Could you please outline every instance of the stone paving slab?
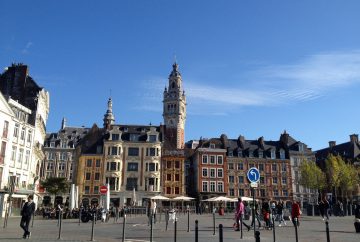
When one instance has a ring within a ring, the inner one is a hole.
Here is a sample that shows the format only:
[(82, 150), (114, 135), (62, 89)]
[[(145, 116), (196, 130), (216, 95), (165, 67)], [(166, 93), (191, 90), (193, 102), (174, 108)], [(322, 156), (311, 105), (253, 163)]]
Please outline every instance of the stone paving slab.
[[(216, 228), (216, 234), (213, 236), (213, 217), (210, 213), (203, 215), (190, 215), (190, 232), (187, 232), (187, 216), (179, 215), (177, 226), (177, 242), (190, 242), (195, 241), (194, 227), (196, 218), (199, 222), (199, 242), (219, 242), (218, 228)], [(360, 242), (360, 234), (356, 234), (353, 223), (354, 217), (331, 217), (329, 223), (331, 242)], [(326, 241), (325, 223), (318, 217), (309, 217), (305, 216), (301, 220), (299, 231), (299, 241), (306, 242)], [(146, 242), (150, 241), (150, 227), (147, 223), (147, 217), (143, 216), (128, 216), (127, 217), (125, 237), (127, 242)], [(90, 241), (91, 235), (91, 222), (78, 224), (78, 220), (70, 219), (63, 220), (61, 239), (63, 241)], [(34, 223), (34, 227), (30, 229), (32, 232), (32, 237), (27, 241), (57, 241), (58, 237), (59, 229), (57, 225), (57, 220), (44, 220), (36, 217)], [(120, 218), (116, 224), (112, 218), (106, 223), (97, 222), (95, 226), (95, 235), (94, 237), (96, 241), (122, 241), (123, 218)], [(234, 231), (232, 227), (234, 221), (232, 215), (220, 216), (216, 215), (216, 226), (223, 224), (224, 228), (223, 241), (255, 241), (254, 236), (254, 231), (245, 229), (243, 233), (243, 239), (240, 239), (240, 232)], [(0, 241), (25, 241), (22, 238), (22, 231), (19, 226), (20, 218), (10, 218), (8, 224), (8, 228), (3, 228), (3, 220), (0, 220)], [(174, 241), (174, 223), (170, 222), (167, 231), (165, 227), (164, 216), (162, 216), (162, 221), (153, 225), (153, 242), (170, 242)], [(295, 230), (291, 222), (287, 221), (287, 226), (279, 227), (275, 229), (277, 242), (286, 242), (295, 241)], [(273, 242), (273, 230), (259, 229), (262, 242)]]

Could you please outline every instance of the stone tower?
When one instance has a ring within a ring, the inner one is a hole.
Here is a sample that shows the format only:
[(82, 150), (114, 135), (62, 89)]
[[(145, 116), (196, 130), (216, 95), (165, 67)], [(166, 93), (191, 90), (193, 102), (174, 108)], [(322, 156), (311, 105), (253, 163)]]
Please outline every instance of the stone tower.
[(176, 62), (172, 65), (173, 69), (169, 77), (169, 83), (168, 87), (169, 88), (165, 87), (163, 100), (163, 116), (166, 129), (165, 133), (166, 139), (172, 149), (180, 149), (184, 148), (184, 135), (186, 115), (186, 100), (185, 93), (182, 87), (182, 80), (180, 72), (178, 70), (178, 65)]
[(112, 100), (113, 99), (109, 98), (108, 103), (108, 107), (105, 115), (104, 116), (103, 122), (104, 120), (103, 127), (106, 129), (110, 129), (110, 127), (113, 123), (114, 125), (115, 120), (112, 110)]

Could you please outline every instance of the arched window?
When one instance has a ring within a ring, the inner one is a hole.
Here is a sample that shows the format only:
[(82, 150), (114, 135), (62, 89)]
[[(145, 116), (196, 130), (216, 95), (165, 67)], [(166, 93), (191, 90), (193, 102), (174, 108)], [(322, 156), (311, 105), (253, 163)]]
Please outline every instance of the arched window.
[(172, 82), (172, 88), (175, 88), (175, 82)]

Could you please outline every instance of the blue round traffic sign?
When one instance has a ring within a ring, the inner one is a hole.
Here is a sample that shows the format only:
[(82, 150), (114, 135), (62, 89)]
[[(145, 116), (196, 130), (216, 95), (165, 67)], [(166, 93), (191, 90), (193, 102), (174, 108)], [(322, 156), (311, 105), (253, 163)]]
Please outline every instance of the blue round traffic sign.
[(256, 167), (252, 167), (248, 170), (247, 175), (247, 177), (250, 182), (258, 182), (260, 178), (260, 174), (258, 169)]

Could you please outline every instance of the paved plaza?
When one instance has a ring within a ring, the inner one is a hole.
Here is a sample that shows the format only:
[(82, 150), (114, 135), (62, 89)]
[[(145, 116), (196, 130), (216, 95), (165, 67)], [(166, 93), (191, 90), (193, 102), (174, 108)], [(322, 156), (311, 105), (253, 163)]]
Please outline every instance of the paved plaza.
[[(206, 242), (219, 241), (219, 233), (217, 228), (215, 236), (213, 233), (213, 218), (212, 214), (195, 215), (190, 214), (190, 232), (187, 232), (187, 215), (180, 215), (178, 219), (177, 228), (177, 242), (188, 242), (195, 241), (195, 220), (199, 220), (199, 242)], [(351, 242), (360, 241), (360, 234), (356, 234), (353, 225), (354, 217), (331, 217), (329, 223), (331, 241)], [(299, 231), (299, 241), (307, 242), (326, 241), (325, 223), (318, 217), (312, 217), (304, 216), (301, 220)], [(130, 242), (130, 241), (139, 242), (150, 241), (150, 227), (147, 223), (147, 217), (143, 215), (133, 216), (128, 215), (126, 223), (125, 241)], [(64, 219), (62, 225), (61, 241), (90, 241), (91, 237), (91, 222), (78, 224), (78, 220), (72, 219)], [(29, 241), (57, 241), (59, 233), (59, 228), (57, 225), (57, 220), (46, 220), (35, 216), (34, 227), (31, 229), (32, 235)], [(99, 221), (95, 224), (94, 241), (122, 241), (123, 218), (120, 218), (116, 224), (112, 218), (106, 224)], [(255, 241), (254, 236), (254, 231), (245, 229), (243, 235), (243, 239), (240, 239), (240, 232), (233, 230), (232, 226), (234, 222), (232, 214), (222, 216), (216, 215), (216, 226), (223, 224), (224, 228), (223, 237), (223, 241)], [(0, 241), (23, 241), (22, 236), (22, 231), (19, 226), (20, 217), (9, 219), (7, 228), (3, 228), (3, 219), (1, 220), (0, 237)], [(162, 216), (160, 221), (153, 225), (153, 242), (170, 242), (174, 241), (174, 223), (170, 222), (167, 231), (164, 220), (164, 216)], [(276, 241), (281, 242), (295, 241), (295, 230), (291, 223), (287, 220), (287, 226), (280, 227), (276, 227)], [(260, 228), (260, 234), (261, 241), (273, 241), (273, 231)]]

